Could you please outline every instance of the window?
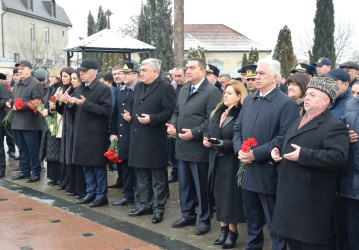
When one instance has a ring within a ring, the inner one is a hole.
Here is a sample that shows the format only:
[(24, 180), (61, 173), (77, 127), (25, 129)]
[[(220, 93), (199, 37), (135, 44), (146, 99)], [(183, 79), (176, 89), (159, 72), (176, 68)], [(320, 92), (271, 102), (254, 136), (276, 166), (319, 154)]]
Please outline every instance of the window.
[(49, 43), (49, 28), (47, 27), (45, 27), (45, 43)]
[(216, 59), (214, 60), (209, 63), (217, 67), (220, 71), (221, 72), (223, 71), (224, 67), (224, 63)]
[(36, 40), (35, 39), (35, 28), (34, 24), (30, 24), (30, 36), (32, 41)]
[(19, 62), (19, 53), (14, 53), (14, 62), (17, 63)]

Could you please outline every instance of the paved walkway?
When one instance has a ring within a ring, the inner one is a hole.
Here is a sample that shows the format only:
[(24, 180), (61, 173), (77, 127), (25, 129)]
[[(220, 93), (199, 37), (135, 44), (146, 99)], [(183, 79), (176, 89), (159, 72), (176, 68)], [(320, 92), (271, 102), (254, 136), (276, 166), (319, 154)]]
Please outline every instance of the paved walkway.
[(159, 248), (140, 240), (110, 228), (101, 225), (54, 207), (4, 188), (0, 187), (0, 212), (1, 216), (0, 225), (0, 249), (21, 249), (25, 250), (32, 249), (36, 250), (45, 249), (130, 249), (154, 250)]

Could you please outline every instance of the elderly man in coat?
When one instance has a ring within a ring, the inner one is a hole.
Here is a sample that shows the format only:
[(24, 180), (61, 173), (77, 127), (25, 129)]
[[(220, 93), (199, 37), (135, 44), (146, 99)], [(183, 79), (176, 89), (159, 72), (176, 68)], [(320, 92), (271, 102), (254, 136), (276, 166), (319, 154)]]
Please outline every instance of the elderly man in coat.
[(194, 234), (201, 235), (208, 233), (210, 229), (210, 214), (208, 204), (208, 192), (207, 188), (209, 151), (203, 144), (203, 133), (207, 127), (209, 116), (216, 106), (221, 100), (221, 92), (207, 80), (205, 76), (206, 72), (206, 64), (204, 60), (200, 58), (192, 58), (188, 60), (186, 67), (186, 78), (190, 84), (184, 85), (180, 91), (175, 111), (168, 126), (168, 133), (171, 135), (177, 135), (176, 144), (176, 157), (178, 160), (178, 174), (180, 201), (182, 218), (172, 223), (170, 227), (177, 228), (196, 224), (197, 215), (195, 209), (198, 200), (198, 218), (199, 224)]
[(296, 120), (288, 129), (282, 146), (278, 145), (274, 147), (271, 153), (273, 160), (281, 162), (278, 168), (278, 186), (277, 199), (273, 216), (272, 229), (277, 233), (287, 238), (290, 249), (334, 249), (333, 243), (334, 229), (331, 219), (331, 214), (334, 203), (334, 195), (336, 180), (336, 173), (339, 167), (345, 165), (348, 157), (349, 143), (348, 130), (343, 122), (334, 117), (328, 108), (331, 102), (337, 97), (338, 86), (335, 81), (327, 77), (315, 77), (308, 83), (304, 106), (306, 113), (303, 117)]
[(106, 160), (103, 154), (107, 151), (109, 134), (108, 130), (109, 126), (109, 118), (112, 102), (111, 92), (109, 88), (103, 84), (96, 78), (97, 64), (94, 60), (88, 59), (84, 59), (80, 66), (80, 76), (82, 84), (75, 89), (74, 96), (70, 100), (70, 108), (74, 114), (74, 119), (73, 158), (73, 164), (83, 166), (83, 171), (87, 185), (86, 190), (87, 194), (84, 198), (76, 200), (76, 204), (85, 204), (90, 203), (90, 207), (98, 207), (108, 204), (107, 193), (107, 179)]
[[(129, 158), (128, 165), (136, 168), (137, 182), (140, 194), (141, 206), (136, 210), (129, 213), (129, 216), (138, 216), (152, 214), (154, 207), (155, 212), (152, 219), (152, 223), (156, 224), (162, 221), (165, 208), (166, 198), (166, 192), (167, 150), (167, 136), (165, 122), (169, 120), (175, 107), (175, 95), (173, 87), (160, 77), (161, 60), (150, 58), (142, 61), (140, 77), (141, 82), (137, 83), (133, 95), (129, 110), (124, 112), (124, 119), (130, 122), (130, 139)], [(155, 198), (156, 204), (152, 203)]]
[(21, 61), (15, 65), (18, 69), (20, 80), (14, 86), (14, 99), (21, 99), (24, 105), (21, 109), (17, 110), (15, 106), (11, 106), (15, 103), (12, 101), (7, 102), (7, 107), (14, 110), (12, 123), (11, 127), (14, 131), (15, 136), (20, 155), (20, 166), (21, 174), (12, 177), (13, 180), (28, 178), (27, 182), (32, 182), (39, 181), (41, 170), (39, 156), (39, 150), (38, 135), (42, 128), (42, 116), (38, 113), (34, 115), (33, 111), (26, 105), (31, 101), (35, 99), (43, 99), (43, 91), (41, 83), (31, 75), (32, 69), (32, 64), (27, 61)]
[[(272, 249), (285, 249), (285, 240), (271, 230), (272, 215), (276, 198), (277, 178), (277, 164), (270, 163), (270, 154), (273, 146), (277, 144), (281, 145), (285, 134), (289, 126), (295, 121), (298, 116), (298, 111), (296, 103), (290, 98), (282, 92), (276, 84), (277, 79), (280, 75), (280, 65), (278, 61), (269, 59), (263, 59), (258, 62), (255, 82), (256, 88), (260, 91), (245, 98), (240, 114), (234, 126), (233, 146), (241, 162), (246, 164), (244, 174), (242, 180), (242, 195), (244, 214), (247, 225), (247, 236), (245, 249), (261, 249), (263, 246), (263, 227), (266, 222), (271, 233)], [(247, 153), (242, 152), (241, 147), (243, 142), (249, 138), (253, 138), (257, 141), (258, 145)]]

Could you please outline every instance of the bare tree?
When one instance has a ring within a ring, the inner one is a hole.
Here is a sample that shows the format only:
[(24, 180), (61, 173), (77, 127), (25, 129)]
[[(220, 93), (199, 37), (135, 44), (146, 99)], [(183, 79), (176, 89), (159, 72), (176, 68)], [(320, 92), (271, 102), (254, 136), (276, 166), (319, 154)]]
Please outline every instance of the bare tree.
[(184, 0), (174, 0), (174, 40), (173, 38), (174, 44), (174, 62), (175, 66), (183, 66), (184, 54)]
[[(332, 62), (335, 65), (340, 62), (343, 58), (347, 58), (352, 50), (352, 39), (354, 32), (354, 28), (352, 24), (349, 20), (341, 20), (336, 23), (334, 38), (335, 40), (336, 62)], [(309, 58), (309, 52), (313, 46), (313, 38), (314, 36), (313, 31), (313, 27), (309, 30), (311, 31), (305, 30), (304, 34), (301, 34), (299, 41), (300, 46), (298, 49), (300, 53)]]
[(359, 63), (359, 50), (355, 50), (352, 54), (352, 55), (349, 60), (352, 61)]
[(139, 15), (135, 15), (130, 17), (130, 21), (129, 23), (124, 25), (124, 27), (120, 27), (119, 26), (118, 31), (125, 35), (127, 35), (131, 37), (137, 37), (138, 27)]

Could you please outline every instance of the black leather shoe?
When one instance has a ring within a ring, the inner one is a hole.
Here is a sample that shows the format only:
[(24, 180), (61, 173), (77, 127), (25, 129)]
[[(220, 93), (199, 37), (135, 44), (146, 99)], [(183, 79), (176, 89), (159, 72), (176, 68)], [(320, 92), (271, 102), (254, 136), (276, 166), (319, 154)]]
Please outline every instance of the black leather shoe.
[(168, 183), (173, 183), (178, 181), (178, 177), (176, 177), (172, 175), (171, 175), (168, 180)]
[(156, 224), (162, 222), (163, 218), (163, 213), (159, 212), (155, 212), (155, 213), (152, 219), (152, 223)]
[(8, 152), (10, 158), (15, 158), (16, 157), (15, 152)]
[(87, 204), (93, 202), (95, 199), (95, 197), (91, 197), (85, 196), (85, 197), (81, 199), (78, 199), (74, 202), (77, 204)]
[(76, 194), (72, 192), (67, 192), (67, 196), (75, 196)]
[(112, 205), (113, 206), (121, 206), (128, 205), (132, 205), (134, 204), (134, 200), (130, 200), (125, 197), (124, 196), (121, 200), (113, 202)]
[(77, 194), (76, 199), (81, 199), (85, 197), (86, 195), (87, 194), (81, 194), (83, 195), (78, 195)]
[(100, 207), (108, 204), (108, 200), (107, 198), (104, 198), (100, 199), (96, 199), (88, 205), (90, 206), (88, 207), (92, 207), (92, 208), (96, 207)]
[(238, 232), (233, 232), (229, 230), (228, 235), (225, 241), (222, 246), (223, 249), (229, 249), (234, 247), (236, 242), (238, 238)]
[(141, 206), (141, 207), (134, 211), (131, 211), (128, 215), (131, 217), (146, 215), (152, 215), (153, 213), (153, 212), (152, 208), (145, 208)]
[(11, 179), (13, 180), (17, 180), (29, 178), (29, 175), (19, 174), (17, 175), (12, 177)]
[(47, 185), (54, 186), (55, 181), (54, 180), (50, 180), (52, 181), (47, 182)]
[(36, 182), (40, 180), (40, 176), (31, 176), (27, 179), (27, 183), (29, 183)]
[(123, 183), (115, 183), (113, 184), (108, 186), (108, 188), (123, 188)]
[(188, 226), (196, 225), (196, 218), (192, 219), (186, 218), (182, 218), (178, 220), (172, 223), (171, 222), (171, 227), (174, 228), (178, 228)]
[(221, 227), (221, 232), (219, 238), (212, 243), (215, 245), (222, 245), (225, 241), (227, 237), (229, 229), (229, 227), (228, 226), (225, 226)]
[(56, 189), (59, 190), (65, 190), (65, 187), (61, 186), (60, 186)]
[(199, 224), (197, 228), (196, 227), (195, 235), (203, 235), (209, 232), (210, 230), (210, 222), (199, 222)]

